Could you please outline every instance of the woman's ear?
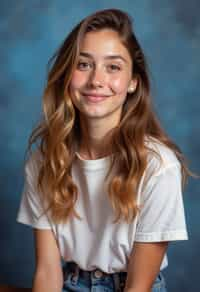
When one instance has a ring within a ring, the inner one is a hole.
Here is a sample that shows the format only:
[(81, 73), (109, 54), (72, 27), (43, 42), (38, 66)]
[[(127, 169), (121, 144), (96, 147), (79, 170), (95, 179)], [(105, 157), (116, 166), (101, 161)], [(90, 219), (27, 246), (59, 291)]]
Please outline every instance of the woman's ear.
[(138, 81), (137, 78), (135, 78), (131, 80), (128, 88), (128, 93), (133, 93), (136, 89)]

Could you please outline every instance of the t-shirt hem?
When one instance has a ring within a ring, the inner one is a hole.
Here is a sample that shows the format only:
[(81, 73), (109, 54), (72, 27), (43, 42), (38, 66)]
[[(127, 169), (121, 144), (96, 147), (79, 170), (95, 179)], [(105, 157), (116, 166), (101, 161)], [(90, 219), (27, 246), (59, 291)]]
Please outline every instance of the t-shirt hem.
[(51, 226), (42, 224), (42, 225), (38, 223), (27, 220), (25, 220), (21, 218), (17, 218), (16, 221), (18, 223), (20, 223), (28, 226), (31, 227), (38, 229), (52, 229), (52, 228)]
[(144, 242), (154, 242), (159, 241), (157, 242), (166, 241), (171, 241), (184, 240), (188, 240), (188, 235), (186, 230), (181, 230), (177, 231), (173, 231), (159, 232), (148, 233), (138, 232), (135, 236), (135, 240), (133, 241)]

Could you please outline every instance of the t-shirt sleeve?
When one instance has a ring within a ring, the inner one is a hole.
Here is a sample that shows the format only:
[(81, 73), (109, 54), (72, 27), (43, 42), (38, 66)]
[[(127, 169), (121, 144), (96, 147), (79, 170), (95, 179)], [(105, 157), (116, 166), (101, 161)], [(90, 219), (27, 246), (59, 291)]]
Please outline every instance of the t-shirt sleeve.
[(159, 242), (163, 241), (186, 240), (188, 239), (183, 201), (181, 181), (181, 171), (180, 164), (177, 163), (167, 167), (151, 177), (141, 193), (141, 210), (138, 216), (138, 219), (136, 227), (135, 241), (140, 242)]
[(48, 217), (44, 212), (43, 206), (36, 185), (37, 187), (37, 182), (38, 168), (36, 167), (36, 163), (31, 160), (33, 160), (33, 156), (32, 159), (29, 159), (25, 166), (24, 171), (24, 184), (19, 207), (16, 220), (17, 222), (21, 223), (40, 229), (51, 229), (52, 227)]

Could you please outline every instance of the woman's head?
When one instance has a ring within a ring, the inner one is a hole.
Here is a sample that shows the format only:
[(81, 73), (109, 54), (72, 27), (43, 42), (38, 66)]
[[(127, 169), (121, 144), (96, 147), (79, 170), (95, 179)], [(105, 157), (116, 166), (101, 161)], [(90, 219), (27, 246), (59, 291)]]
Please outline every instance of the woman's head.
[[(78, 190), (71, 174), (72, 167), (75, 157), (76, 143), (80, 138), (80, 114), (88, 118), (109, 115), (114, 111), (120, 119), (114, 128), (111, 144), (111, 148), (113, 153), (110, 171), (115, 165), (116, 169), (116, 175), (109, 183), (108, 194), (118, 219), (122, 217), (128, 221), (134, 218), (139, 208), (136, 204), (137, 190), (142, 176), (147, 165), (147, 156), (149, 152), (155, 152), (144, 143), (146, 138), (156, 138), (174, 151), (181, 163), (184, 183), (188, 171), (181, 152), (177, 146), (170, 140), (161, 127), (152, 108), (150, 96), (150, 85), (145, 58), (141, 48), (133, 32), (130, 17), (120, 10), (110, 9), (97, 12), (81, 21), (71, 32), (51, 60), (53, 63), (49, 72), (47, 83), (43, 98), (44, 121), (33, 131), (29, 141), (29, 148), (37, 139), (41, 137), (40, 149), (43, 156), (43, 163), (39, 176), (38, 186), (41, 190), (43, 195), (48, 199), (53, 221), (58, 222), (66, 220), (72, 214), (80, 218), (73, 208), (78, 195)], [(103, 97), (107, 98), (99, 103), (92, 103), (91, 99)], [(48, 186), (48, 191), (44, 192)]]
[[(110, 111), (117, 110), (119, 115), (123, 103), (123, 117), (129, 108), (134, 110), (143, 95), (146, 99), (145, 102), (149, 103), (148, 99), (150, 87), (146, 64), (144, 55), (133, 31), (131, 20), (127, 13), (116, 9), (109, 9), (107, 10), (99, 11), (81, 21), (72, 31), (66, 39), (56, 55), (56, 59), (49, 75), (49, 84), (58, 88), (57, 92), (61, 91), (60, 95), (65, 98), (67, 105), (75, 110), (74, 106), (79, 109), (79, 113), (85, 111), (88, 104), (81, 102), (86, 99), (79, 100), (85, 95), (100, 94), (107, 96), (113, 96), (114, 99), (108, 98), (104, 104), (108, 107), (104, 114), (108, 111), (110, 105)], [(118, 55), (124, 57), (125, 61), (119, 58), (112, 59), (112, 55), (114, 56)], [(94, 114), (101, 115), (96, 106)], [(82, 66), (90, 66), (89, 70)], [(140, 105), (143, 106), (143, 101)]]

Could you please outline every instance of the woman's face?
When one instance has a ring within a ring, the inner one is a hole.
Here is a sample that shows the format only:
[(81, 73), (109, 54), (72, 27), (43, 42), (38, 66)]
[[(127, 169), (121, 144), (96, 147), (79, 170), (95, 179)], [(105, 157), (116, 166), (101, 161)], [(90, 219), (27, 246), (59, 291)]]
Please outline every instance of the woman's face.
[(73, 73), (70, 85), (70, 92), (73, 104), (76, 106), (82, 116), (84, 116), (87, 120), (96, 119), (105, 119), (110, 122), (119, 121), (121, 114), (122, 107), (126, 99), (127, 91), (132, 89), (132, 93), (135, 89), (137, 84), (136, 80), (132, 78), (132, 61), (128, 51), (122, 43), (117, 32), (107, 29), (96, 32), (87, 32), (81, 45), (79, 58), (77, 67)]

